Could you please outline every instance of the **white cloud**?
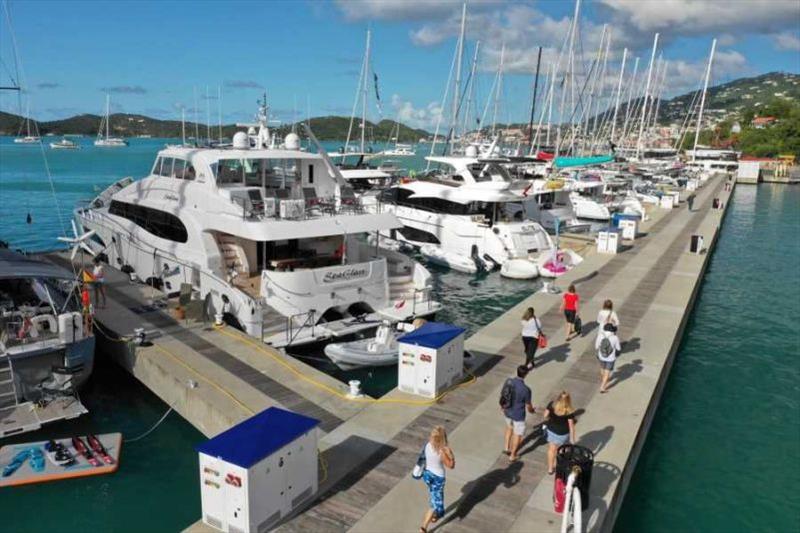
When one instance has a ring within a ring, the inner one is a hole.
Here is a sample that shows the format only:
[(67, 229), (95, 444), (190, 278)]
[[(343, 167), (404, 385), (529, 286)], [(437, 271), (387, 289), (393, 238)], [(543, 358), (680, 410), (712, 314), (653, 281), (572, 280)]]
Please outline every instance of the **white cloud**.
[[(695, 61), (675, 60), (670, 60), (666, 80), (665, 94), (680, 94), (701, 88), (707, 66), (707, 57)], [(716, 50), (712, 69), (711, 86), (732, 78), (749, 73), (749, 66), (745, 57), (739, 52), (732, 50)]]
[(443, 110), (439, 102), (431, 102), (425, 106), (420, 108), (415, 107), (413, 103), (403, 99), (397, 94), (393, 94), (391, 98), (391, 104), (396, 116), (396, 120), (413, 128), (421, 128), (432, 132), (443, 113)]
[(787, 32), (777, 33), (772, 36), (777, 49), (785, 51), (800, 51), (800, 34), (788, 31)]
[(683, 35), (694, 35), (718, 31), (731, 32), (738, 29), (751, 33), (761, 33), (774, 31), (776, 27), (784, 27), (797, 24), (800, 13), (800, 4), (795, 0), (759, 0), (737, 1), (679, 0), (643, 1), (639, 0), (602, 0), (600, 1), (616, 15), (617, 22), (626, 23), (641, 31), (650, 33), (661, 31)]
[[(348, 20), (392, 20), (396, 21), (405, 20), (417, 21), (422, 20), (435, 20), (457, 12), (460, 16), (462, 0), (335, 0), (336, 4)], [(497, 7), (503, 0), (469, 0), (467, 9), (472, 11), (489, 7)]]

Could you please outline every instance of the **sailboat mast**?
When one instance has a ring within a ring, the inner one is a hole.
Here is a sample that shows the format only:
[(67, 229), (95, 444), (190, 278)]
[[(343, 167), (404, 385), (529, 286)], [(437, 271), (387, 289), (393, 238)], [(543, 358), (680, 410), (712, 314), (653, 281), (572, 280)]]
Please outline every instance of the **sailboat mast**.
[(360, 150), (363, 154), (365, 150), (366, 123), (369, 78), (370, 53), (371, 41), (371, 30), (367, 29), (366, 52), (365, 50), (364, 68), (362, 102), (361, 145)]
[(185, 109), (182, 105), (181, 108), (181, 121), (182, 141), (182, 145), (186, 145), (185, 124)]
[(617, 90), (615, 99), (615, 103), (610, 138), (611, 142), (614, 142), (618, 114), (624, 73), (627, 56), (627, 47), (625, 47), (623, 52)]
[(463, 51), (465, 35), (466, 13), (466, 2), (462, 6), (462, 14), (457, 52), (455, 80), (455, 87), (452, 104), (451, 131), (451, 153), (452, 153), (457, 133), (457, 125), (459, 101), (461, 94), (462, 72)]
[(218, 85), (218, 93), (217, 97), (218, 105), (218, 141), (221, 145), (222, 141), (222, 99), (221, 86)]
[(463, 117), (463, 131), (468, 132), (470, 127), (469, 122), (469, 118), (473, 103), (475, 88), (475, 78), (477, 70), (477, 63), (481, 41), (476, 41), (469, 80), (469, 84), (467, 92), (467, 100)]
[(658, 42), (659, 37), (659, 33), (656, 33), (654, 39), (648, 71), (647, 81), (645, 89), (642, 113), (642, 118), (640, 123), (639, 134), (637, 144), (636, 157), (638, 158), (640, 155), (642, 147), (642, 139), (647, 112), (647, 107), (653, 69)]
[(713, 39), (708, 63), (705, 77), (703, 90), (701, 98), (697, 121), (695, 137), (693, 147), (693, 162), (696, 158), (696, 152), (700, 134), (702, 124), (702, 120), (705, 102), (710, 76), (715, 50), (717, 39)]
[(194, 102), (194, 111), (195, 133), (195, 146), (199, 141), (199, 128), (198, 107), (197, 90), (196, 86), (193, 86)]
[(496, 132), (497, 116), (499, 105), (500, 96), (502, 88), (505, 48), (504, 42), (501, 47), (500, 62), (498, 68), (496, 92), (495, 90), (494, 101), (492, 123), (492, 137), (494, 138)]
[[(540, 65), (541, 63), (542, 47), (538, 46), (537, 63), (534, 81), (531, 112), (529, 120), (529, 126), (528, 130), (529, 136), (529, 144), (528, 151), (530, 152), (533, 147), (533, 124), (535, 117), (535, 111), (537, 98), (539, 79)], [(538, 127), (537, 132), (538, 134)]]

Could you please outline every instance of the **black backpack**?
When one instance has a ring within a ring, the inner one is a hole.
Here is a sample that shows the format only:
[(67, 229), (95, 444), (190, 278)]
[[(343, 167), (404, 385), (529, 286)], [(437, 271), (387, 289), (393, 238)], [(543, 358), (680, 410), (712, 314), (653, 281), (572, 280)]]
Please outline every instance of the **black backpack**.
[(505, 409), (509, 409), (513, 405), (514, 397), (514, 389), (512, 379), (508, 378), (505, 382), (501, 390), (500, 398), (499, 403), (501, 408)]

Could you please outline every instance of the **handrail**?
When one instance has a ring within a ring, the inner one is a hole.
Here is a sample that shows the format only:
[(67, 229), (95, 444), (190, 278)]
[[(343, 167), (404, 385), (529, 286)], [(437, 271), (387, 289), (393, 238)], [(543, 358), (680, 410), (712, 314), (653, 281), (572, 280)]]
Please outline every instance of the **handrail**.
[[(314, 331), (315, 321), (313, 320), (316, 310), (312, 309), (305, 313), (300, 313), (287, 317), (287, 346), (292, 344), (297, 336), (308, 324), (311, 320), (311, 335), (314, 336)], [(304, 316), (306, 317), (304, 321), (293, 335), (293, 319), (300, 316)]]

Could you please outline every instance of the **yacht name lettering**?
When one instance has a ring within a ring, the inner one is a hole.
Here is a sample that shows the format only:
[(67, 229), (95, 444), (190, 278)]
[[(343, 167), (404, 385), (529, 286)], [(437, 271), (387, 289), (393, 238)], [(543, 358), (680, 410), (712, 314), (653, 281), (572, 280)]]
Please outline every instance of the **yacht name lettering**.
[(369, 274), (366, 268), (352, 268), (336, 272), (328, 272), (324, 274), (323, 281), (325, 283), (332, 283), (342, 281), (348, 281), (365, 277)]
[(180, 199), (177, 195), (171, 194), (165, 194), (164, 198), (168, 200), (179, 201)]

